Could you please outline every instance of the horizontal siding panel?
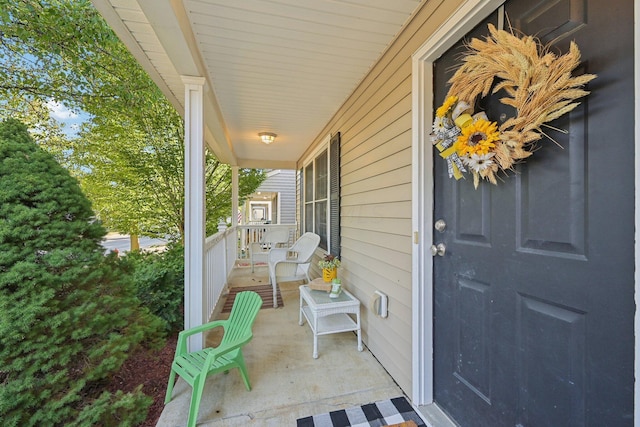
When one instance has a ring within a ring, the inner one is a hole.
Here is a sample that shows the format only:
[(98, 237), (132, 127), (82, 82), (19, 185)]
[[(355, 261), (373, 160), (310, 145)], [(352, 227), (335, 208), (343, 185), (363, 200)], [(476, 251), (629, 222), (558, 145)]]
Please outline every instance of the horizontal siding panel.
[[(350, 283), (358, 284), (349, 288), (364, 305), (362, 312), (363, 338), (371, 351), (388, 359), (388, 363), (379, 359), (385, 368), (389, 371), (396, 381), (409, 380), (411, 370), (406, 368), (411, 366), (411, 334), (403, 333), (411, 330), (412, 312), (410, 306), (405, 306), (402, 301), (411, 301), (403, 297), (404, 293), (402, 287), (392, 284), (388, 286), (375, 286), (381, 283), (370, 279), (370, 272), (360, 266), (356, 271), (349, 271), (342, 274), (343, 278)], [(388, 317), (384, 319), (375, 316), (370, 310), (370, 300), (375, 290), (379, 290), (389, 295), (389, 310)], [(396, 297), (397, 293), (402, 297)]]
[[(256, 192), (271, 192), (279, 194), (278, 205), (279, 203), (280, 217), (274, 215), (274, 219), (280, 224), (294, 224), (296, 221), (296, 196), (297, 192), (296, 185), (296, 170), (281, 169), (268, 172), (267, 177), (256, 190)], [(278, 208), (274, 205), (274, 209)]]
[(397, 331), (411, 330), (411, 326), (392, 321), (393, 314), (389, 312), (389, 317), (382, 319), (377, 317), (371, 313), (367, 313), (366, 316), (362, 316), (362, 338), (368, 348), (376, 357), (398, 384), (410, 384), (411, 366), (412, 361), (411, 352), (405, 349), (411, 349), (411, 336)]
[[(378, 83), (382, 84), (375, 97), (365, 98), (362, 105), (357, 105), (362, 114), (361, 120), (349, 121), (345, 124), (344, 129), (345, 135), (357, 135), (366, 130), (368, 124), (376, 122), (378, 119), (383, 118), (393, 117), (392, 108), (399, 105), (406, 105), (405, 98), (410, 97), (412, 85), (411, 72), (411, 67), (406, 67), (406, 70), (400, 71), (392, 75), (388, 81)], [(412, 108), (409, 102), (406, 112)]]
[[(363, 335), (367, 341), (367, 345), (370, 351), (374, 354), (376, 358), (393, 378), (396, 383), (400, 386), (407, 395), (411, 395), (412, 352), (411, 340), (411, 328), (407, 329), (395, 329), (389, 334), (383, 336), (381, 331), (377, 331), (375, 327), (368, 327)], [(403, 333), (408, 330), (409, 334)]]
[(374, 295), (374, 291), (378, 290), (388, 295), (394, 306), (390, 310), (394, 312), (394, 316), (407, 325), (411, 325), (411, 315), (406, 313), (411, 311), (411, 299), (405, 297), (412, 291), (404, 285), (380, 276), (365, 266), (357, 262), (361, 255), (351, 251), (347, 251), (349, 260), (344, 268), (340, 268), (339, 275), (344, 282), (347, 289), (364, 297), (361, 301), (368, 304), (370, 297)]
[[(410, 149), (411, 145), (411, 134), (410, 129), (405, 129), (401, 121), (397, 121), (379, 134), (372, 138), (372, 143), (371, 147), (361, 146), (351, 152), (351, 155), (344, 159), (342, 163), (342, 167), (345, 175), (361, 169), (366, 166), (374, 167), (374, 163), (387, 158), (394, 154)], [(410, 115), (408, 114), (402, 120), (410, 121)], [(376, 142), (384, 139), (384, 143), (379, 144)], [(408, 163), (404, 164), (410, 164), (410, 158)]]
[[(403, 79), (410, 75), (411, 71), (405, 72), (398, 71), (403, 65), (404, 61), (391, 64), (385, 61), (386, 56), (383, 61), (377, 64), (383, 67), (383, 71), (388, 71), (383, 76), (380, 72), (373, 81), (369, 81), (369, 76), (366, 77), (356, 91), (356, 95), (352, 96), (343, 107), (344, 116), (345, 120), (353, 123), (357, 122), (354, 118), (364, 115), (363, 111), (369, 111), (372, 107), (372, 102), (377, 102), (390, 94)], [(380, 67), (376, 66), (373, 70), (375, 71)], [(410, 57), (409, 55), (405, 60)]]
[[(351, 262), (362, 263), (363, 266), (382, 279), (386, 279), (395, 284), (401, 284), (408, 287), (411, 287), (411, 267), (407, 268), (400, 268), (396, 265), (391, 263), (385, 256), (387, 252), (383, 250), (386, 246), (373, 244), (368, 245), (360, 239), (356, 240), (351, 236), (343, 236), (342, 241), (342, 245), (343, 259), (346, 264), (345, 268), (352, 268)], [(405, 266), (410, 263), (411, 253), (410, 238), (408, 237), (391, 239), (392, 235), (384, 235), (394, 241), (393, 242), (394, 248), (404, 248), (404, 250), (398, 250), (399, 255), (398, 259), (405, 257), (409, 258), (409, 262), (404, 262)], [(403, 238), (405, 241), (404, 245), (402, 242)]]
[[(411, 259), (411, 252), (404, 252), (402, 247), (406, 246), (402, 241), (402, 236), (396, 236), (389, 234), (385, 235), (389, 243), (387, 246), (381, 246), (377, 244), (353, 239), (354, 235), (358, 236), (366, 233), (370, 235), (376, 234), (373, 232), (367, 231), (343, 229), (342, 239), (350, 241), (351, 246), (356, 248), (361, 254), (365, 255), (370, 259), (374, 259), (381, 263), (388, 265), (410, 274), (412, 266)], [(405, 236), (403, 240), (408, 240)]]
[(267, 192), (282, 192), (284, 189), (288, 192), (295, 192), (295, 175), (296, 171), (292, 170), (282, 170), (276, 173), (269, 174), (256, 191)]
[[(398, 101), (391, 104), (385, 104), (385, 114), (381, 116), (369, 116), (361, 122), (357, 123), (347, 122), (353, 126), (344, 126), (345, 130), (344, 133), (346, 140), (350, 142), (345, 148), (345, 153), (349, 153), (354, 146), (367, 140), (394, 121), (402, 116), (411, 110), (411, 98), (410, 94), (402, 94), (403, 96)], [(364, 109), (362, 114), (369, 114), (368, 110)], [(384, 99), (379, 98), (377, 102), (384, 102)]]
[[(347, 269), (340, 269), (339, 274), (345, 288), (357, 296), (360, 301), (368, 308), (371, 298), (376, 290), (383, 292), (389, 296), (390, 300), (389, 310), (394, 319), (394, 322), (410, 328), (411, 324), (411, 309), (410, 300), (407, 301), (409, 305), (405, 304), (399, 295), (403, 295), (398, 284), (374, 275), (361, 266), (355, 265)], [(394, 287), (399, 289), (394, 290)]]
[[(342, 163), (342, 170), (346, 180), (353, 179), (349, 177), (349, 173), (362, 172), (362, 168), (368, 171), (376, 171), (380, 169), (382, 164), (387, 171), (411, 164), (411, 131), (405, 130), (386, 143), (367, 150), (355, 150), (358, 155), (353, 157), (352, 161)], [(401, 156), (394, 159), (390, 159), (395, 155)]]
[[(348, 153), (361, 144), (372, 138), (390, 125), (395, 121), (406, 115), (411, 111), (411, 96), (405, 96), (403, 100), (389, 109), (388, 114), (370, 123), (368, 127), (357, 133), (351, 132), (345, 132), (344, 135), (343, 156), (349, 159)], [(411, 127), (409, 123), (409, 130)], [(399, 133), (403, 132), (401, 129)]]
[(369, 74), (363, 80), (357, 89), (341, 108), (341, 114), (350, 117), (354, 114), (353, 107), (374, 95), (378, 89), (379, 81), (385, 81), (392, 75), (397, 72), (397, 67), (413, 54), (459, 5), (460, 1), (444, 0), (433, 0), (427, 2), (405, 29), (398, 36)]
[[(389, 296), (388, 316), (385, 318), (378, 317), (372, 310), (371, 303), (371, 299), (374, 294), (374, 288), (370, 289), (369, 292), (361, 292), (359, 288), (354, 295), (360, 300), (363, 305), (362, 310), (362, 318), (363, 326), (367, 326), (367, 336), (371, 336), (375, 333), (378, 337), (375, 341), (383, 340), (385, 344), (389, 345), (395, 349), (401, 349), (411, 345), (410, 337), (403, 334), (394, 333), (397, 330), (404, 330), (411, 327), (411, 310), (397, 304), (395, 299)], [(398, 355), (396, 357), (411, 359), (410, 355)]]
[(411, 201), (401, 201), (403, 202), (387, 203), (373, 203), (350, 206), (342, 206), (341, 211), (341, 217), (366, 218), (397, 218), (410, 217), (411, 207)]
[[(402, 166), (401, 160), (404, 160), (404, 153), (395, 154), (395, 159), (389, 158), (384, 160), (384, 166), (397, 166), (399, 167), (373, 176), (364, 172), (356, 171), (347, 178), (343, 178), (343, 182), (347, 182), (342, 189), (343, 195), (360, 193), (370, 191), (375, 189), (395, 186), (411, 182), (411, 166)], [(351, 182), (347, 181), (354, 180)]]
[[(395, 298), (389, 297), (388, 314), (387, 318), (379, 318), (372, 310), (370, 300), (373, 295), (373, 289), (369, 294), (359, 293), (353, 294), (364, 304), (362, 318), (363, 324), (367, 326), (367, 336), (377, 335), (376, 340), (366, 340), (373, 342), (383, 340), (384, 343), (396, 349), (401, 349), (411, 345), (411, 339), (403, 334), (399, 334), (393, 331), (400, 330), (411, 329), (411, 310), (397, 304)], [(401, 357), (411, 361), (411, 356), (397, 354), (396, 357)]]
[[(366, 291), (358, 289), (354, 295), (364, 304), (363, 311), (366, 311), (366, 315), (363, 319), (365, 324), (374, 324), (377, 333), (386, 338), (387, 342), (390, 342), (389, 338), (393, 336), (397, 337), (395, 344), (400, 344), (400, 348), (411, 343), (410, 337), (405, 336), (393, 332), (394, 330), (399, 329), (411, 328), (412, 317), (411, 316), (411, 308), (401, 304), (399, 299), (395, 298), (387, 292), (372, 287)], [(371, 302), (375, 289), (385, 293), (389, 296), (388, 303), (388, 314), (387, 318), (380, 318), (372, 311)]]
[(353, 144), (349, 153), (343, 156), (343, 165), (348, 167), (355, 160), (371, 151), (378, 150), (385, 150), (384, 146), (390, 144), (402, 146), (398, 148), (403, 148), (407, 146), (411, 147), (411, 122), (412, 120), (410, 112), (408, 112), (392, 122), (366, 141), (366, 144)]
[[(405, 148), (400, 151), (395, 152), (383, 157), (365, 155), (372, 161), (370, 165), (363, 165), (360, 168), (356, 167), (360, 162), (344, 167), (347, 171), (343, 177), (343, 182), (347, 185), (351, 185), (364, 180), (380, 175), (392, 172), (410, 167), (411, 148)], [(410, 177), (403, 182), (411, 182)]]
[(366, 231), (376, 231), (407, 236), (411, 236), (412, 227), (411, 218), (381, 218), (377, 217), (367, 218), (359, 217), (355, 218), (342, 216), (341, 221), (341, 227), (357, 230)]
[(367, 127), (370, 123), (374, 123), (379, 119), (384, 117), (388, 122), (388, 117), (392, 116), (391, 109), (398, 104), (402, 105), (405, 98), (411, 94), (412, 80), (409, 72), (404, 78), (398, 75), (389, 81), (384, 83), (379, 92), (382, 96), (373, 97), (366, 100), (364, 104), (359, 108), (363, 115), (360, 120), (347, 122), (343, 128), (344, 134), (348, 137), (361, 134)]
[(411, 200), (411, 185), (409, 184), (400, 185), (381, 189), (373, 190), (366, 194), (356, 194), (343, 196), (341, 202), (341, 206), (345, 206), (356, 205), (374, 202), (395, 202)]
[[(389, 307), (388, 305), (389, 316), (382, 321), (387, 325), (396, 325), (399, 329), (411, 328), (412, 319), (411, 310), (412, 312), (411, 299), (406, 297), (406, 292), (411, 291), (403, 287), (388, 281), (376, 281), (370, 271), (359, 265), (355, 265), (351, 268), (340, 272), (340, 276), (343, 281), (353, 285), (351, 286), (345, 285), (363, 304), (365, 310), (370, 310), (371, 306), (370, 302), (376, 290), (383, 292), (389, 297)], [(406, 342), (411, 342), (406, 336), (403, 340)], [(371, 318), (378, 319), (374, 314)]]
[[(411, 272), (397, 268), (383, 262), (378, 261), (372, 263), (365, 253), (354, 251), (351, 247), (342, 248), (349, 260), (344, 262), (338, 273), (347, 284), (345, 285), (347, 289), (358, 289), (354, 292), (363, 292), (372, 296), (374, 290), (378, 289), (386, 293), (399, 301), (406, 295), (405, 291), (411, 291)], [(412, 303), (408, 300), (399, 305), (405, 305), (409, 310)]]

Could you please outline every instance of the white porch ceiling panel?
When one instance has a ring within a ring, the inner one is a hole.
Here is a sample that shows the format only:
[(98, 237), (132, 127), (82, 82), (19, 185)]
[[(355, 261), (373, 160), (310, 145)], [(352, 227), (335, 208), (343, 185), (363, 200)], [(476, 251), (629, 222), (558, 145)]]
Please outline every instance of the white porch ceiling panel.
[[(182, 112), (184, 92), (180, 74), (206, 77), (205, 116), (207, 142), (222, 161), (243, 167), (291, 168), (389, 45), (420, 4), (421, 0), (93, 0), (94, 4), (135, 56), (177, 108)], [(278, 136), (273, 144), (265, 145), (258, 138), (258, 132), (275, 132)]]

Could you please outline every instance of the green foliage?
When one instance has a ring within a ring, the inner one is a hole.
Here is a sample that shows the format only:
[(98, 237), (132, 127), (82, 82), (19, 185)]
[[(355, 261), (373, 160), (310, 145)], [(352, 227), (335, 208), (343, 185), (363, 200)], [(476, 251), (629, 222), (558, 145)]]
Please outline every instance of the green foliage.
[(183, 311), (184, 297), (184, 251), (182, 245), (175, 243), (170, 243), (166, 251), (159, 253), (147, 253), (140, 251), (130, 251), (123, 259), (132, 278), (138, 297), (149, 310), (164, 321), (166, 332), (182, 330), (184, 325)]
[[(183, 121), (174, 108), (98, 13), (89, 0), (0, 0), (0, 27), (3, 33), (0, 48), (0, 104), (8, 108), (0, 109), (0, 117), (4, 114), (27, 118), (33, 130), (47, 135), (40, 142), (80, 179), (83, 190), (92, 202), (98, 217), (108, 229), (128, 234), (182, 236), (184, 228), (184, 172)], [(236, 215), (231, 213), (231, 171), (229, 166), (221, 164), (212, 154), (208, 154), (206, 162), (207, 234), (215, 233), (218, 219)], [(70, 108), (88, 113), (89, 118), (78, 138), (67, 139), (45, 113), (43, 106), (53, 99)], [(243, 170), (240, 174), (240, 199), (244, 198), (258, 187), (265, 177), (264, 172)]]
[(182, 120), (159, 92), (149, 93), (157, 102), (156, 108), (163, 112), (154, 113), (149, 109), (137, 111), (106, 111), (87, 125), (74, 145), (73, 163), (77, 165), (77, 172), (84, 190), (93, 202), (97, 213), (107, 228), (129, 234), (144, 235), (180, 235), (182, 227), (184, 182), (183, 177), (183, 139)]
[[(105, 117), (95, 117), (75, 143), (71, 163), (75, 164), (84, 191), (93, 202), (95, 210), (107, 228), (129, 234), (144, 235), (172, 235), (181, 239), (184, 231), (184, 126), (181, 118), (160, 93), (149, 94), (147, 102), (155, 96), (156, 104), (140, 111), (125, 111), (105, 112)], [(215, 234), (219, 218), (231, 217), (231, 168), (207, 151), (205, 172), (206, 192), (207, 235)], [(239, 174), (239, 197), (244, 197), (253, 192), (264, 180), (266, 176), (262, 170), (240, 169)], [(117, 135), (128, 135), (124, 139)]]
[[(206, 183), (206, 234), (209, 236), (214, 234), (218, 231), (217, 226), (218, 220), (235, 216), (231, 214), (232, 197), (231, 180), (231, 169), (228, 165), (222, 164), (217, 161), (207, 160)], [(239, 169), (239, 195), (240, 203), (249, 195), (255, 191), (266, 178), (266, 174), (262, 170), (250, 169)], [(215, 169), (211, 168), (215, 165)]]
[(0, 51), (3, 60), (0, 64), (0, 92), (21, 92), (26, 99), (54, 99), (73, 109), (81, 109), (92, 114), (95, 109), (102, 109), (107, 104), (123, 107), (140, 102), (145, 90), (155, 86), (125, 47), (105, 22), (89, 0), (0, 0), (0, 27), (2, 31), (2, 41)]
[(95, 219), (89, 202), (74, 179), (31, 139), (24, 125), (14, 120), (8, 120), (0, 124), (0, 229), (0, 334), (2, 341), (0, 348), (0, 418), (5, 426), (49, 426), (112, 425), (109, 420), (119, 419), (118, 425), (133, 425), (145, 417), (150, 401), (139, 390), (130, 394), (101, 392), (100, 384), (120, 368), (129, 353), (143, 343), (159, 338), (162, 325), (158, 319), (140, 306), (132, 284), (123, 273), (116, 256), (105, 257), (100, 243), (106, 231)]

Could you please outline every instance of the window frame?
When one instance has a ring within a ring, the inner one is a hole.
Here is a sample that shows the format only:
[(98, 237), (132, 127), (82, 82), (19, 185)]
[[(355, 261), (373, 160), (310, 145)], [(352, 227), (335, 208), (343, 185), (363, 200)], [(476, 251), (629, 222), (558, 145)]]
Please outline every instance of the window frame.
[[(339, 237), (339, 230), (332, 232), (333, 227), (339, 227), (339, 176), (340, 172), (339, 163), (339, 143), (340, 133), (329, 135), (302, 161), (301, 176), (301, 229), (305, 231), (311, 231), (324, 237), (319, 246), (323, 250), (336, 256), (340, 256)], [(326, 171), (324, 197), (316, 199), (318, 192), (317, 186), (318, 176), (318, 169), (317, 164), (324, 154), (326, 158), (326, 165), (322, 168)], [(317, 231), (316, 210), (319, 203), (325, 203), (324, 214), (326, 221), (326, 228), (323, 235)], [(313, 179), (310, 184), (307, 179), (309, 166), (313, 169), (312, 175)], [(334, 188), (337, 182), (337, 194), (332, 194), (332, 183)], [(338, 216), (332, 215), (332, 207), (337, 208)], [(339, 165), (332, 167), (332, 160), (337, 161)], [(332, 152), (332, 148), (337, 149), (338, 153)], [(308, 199), (309, 194), (313, 196), (313, 200)], [(311, 183), (313, 188), (307, 188)], [(310, 219), (308, 212), (311, 212)], [(335, 144), (337, 138), (337, 146)]]

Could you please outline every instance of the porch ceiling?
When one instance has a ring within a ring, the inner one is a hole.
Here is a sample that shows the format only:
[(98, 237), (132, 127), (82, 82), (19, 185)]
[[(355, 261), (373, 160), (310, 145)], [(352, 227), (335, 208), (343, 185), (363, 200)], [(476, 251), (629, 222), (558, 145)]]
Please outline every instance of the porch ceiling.
[[(91, 1), (178, 110), (184, 112), (184, 88), (180, 75), (204, 76), (208, 85), (205, 91), (205, 137), (208, 144), (223, 162), (242, 167), (263, 168), (295, 168), (296, 162), (381, 55), (402, 27), (425, 0), (98, 0)], [(278, 135), (274, 143), (265, 146), (258, 138), (258, 132), (273, 132)]]

